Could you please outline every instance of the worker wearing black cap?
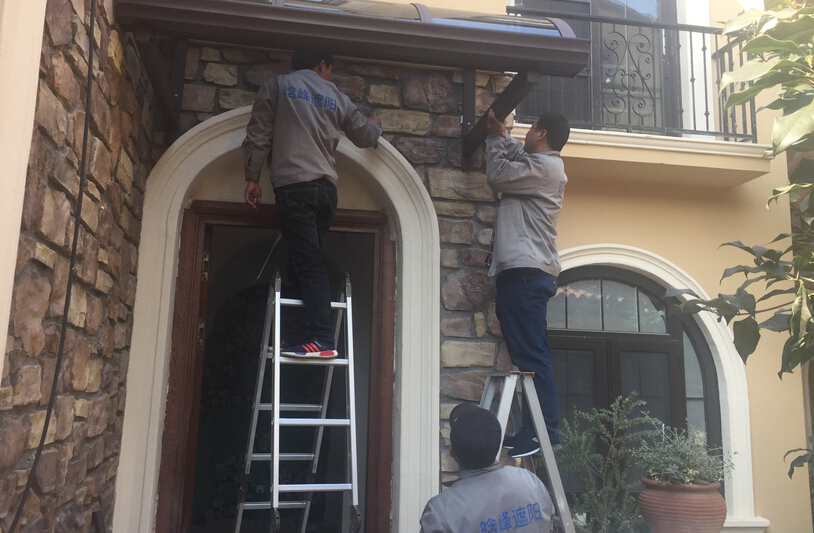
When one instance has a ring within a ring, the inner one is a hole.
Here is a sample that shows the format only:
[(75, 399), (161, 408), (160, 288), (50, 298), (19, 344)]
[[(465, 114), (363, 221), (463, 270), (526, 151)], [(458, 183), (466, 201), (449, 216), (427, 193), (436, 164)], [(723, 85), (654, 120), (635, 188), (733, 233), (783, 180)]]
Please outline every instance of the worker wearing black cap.
[(526, 533), (551, 533), (553, 504), (543, 483), (532, 473), (525, 469), (502, 465), (495, 460), (501, 447), (501, 426), (492, 412), (464, 402), (455, 407), (450, 414), (450, 453), (461, 469), (460, 477), (449, 489), (429, 500), (420, 519), (421, 533), (497, 533), (516, 530)]

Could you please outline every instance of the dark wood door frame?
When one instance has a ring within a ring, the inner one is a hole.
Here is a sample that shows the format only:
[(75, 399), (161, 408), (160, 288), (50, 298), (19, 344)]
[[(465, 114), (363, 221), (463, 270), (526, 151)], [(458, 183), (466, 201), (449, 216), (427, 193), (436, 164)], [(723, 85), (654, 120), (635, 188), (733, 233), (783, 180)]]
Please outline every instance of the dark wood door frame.
[[(277, 220), (274, 205), (264, 205), (255, 210), (244, 204), (195, 200), (183, 216), (173, 319), (168, 389), (164, 423), (156, 521), (156, 533), (185, 533), (190, 531), (195, 458), (196, 454), (203, 350), (197, 344), (197, 321), (205, 300), (205, 288), (201, 282), (202, 262), (207, 226), (222, 225), (277, 228)], [(393, 367), (395, 332), (395, 297), (396, 253), (386, 216), (382, 212), (338, 210), (332, 228), (337, 231), (369, 233), (374, 235), (374, 266), (371, 353), (371, 366), (365, 523), (368, 531), (385, 532), (390, 531), (393, 400)]]

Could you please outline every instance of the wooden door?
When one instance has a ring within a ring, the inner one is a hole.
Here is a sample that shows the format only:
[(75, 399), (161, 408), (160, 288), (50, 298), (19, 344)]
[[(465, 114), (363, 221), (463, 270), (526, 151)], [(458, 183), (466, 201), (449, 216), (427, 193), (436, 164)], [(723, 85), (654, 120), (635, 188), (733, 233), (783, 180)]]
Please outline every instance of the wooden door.
[[(173, 323), (169, 377), (159, 480), (156, 531), (160, 533), (188, 532), (191, 528), (191, 512), (197, 442), (201, 376), (204, 344), (199, 326), (206, 315), (208, 277), (206, 273), (212, 225), (277, 228), (276, 212), (273, 205), (264, 205), (255, 210), (244, 204), (204, 201), (195, 201), (185, 213), (182, 223)], [(395, 325), (395, 244), (391, 239), (387, 217), (381, 212), (338, 210), (331, 230), (372, 234), (374, 239), (373, 300), (371, 337), (370, 399), (367, 465), (365, 523), (368, 531), (385, 532), (390, 529), (393, 402), (393, 365)]]

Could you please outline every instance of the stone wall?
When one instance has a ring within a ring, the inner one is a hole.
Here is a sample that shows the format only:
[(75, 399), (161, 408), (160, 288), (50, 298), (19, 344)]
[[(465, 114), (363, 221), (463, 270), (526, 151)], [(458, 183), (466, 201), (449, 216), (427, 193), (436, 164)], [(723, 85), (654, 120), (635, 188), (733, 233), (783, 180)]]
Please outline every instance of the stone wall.
[[(438, 217), (441, 245), (441, 367), (442, 472), (452, 472), (458, 469), (446, 450), (449, 441), (448, 414), (452, 407), (463, 400), (476, 401), (480, 399), (487, 373), (495, 366), (502, 370), (512, 369), (494, 311), (494, 293), (484, 265), (497, 213), (497, 198), (489, 186), (482, 168), (484, 154), (480, 150), (475, 157), (475, 172), (461, 172), (461, 117), (462, 71), (414, 68), (337, 59), (332, 81), (368, 115), (381, 117), (386, 138), (412, 163), (432, 197)], [(289, 71), (289, 54), (276, 52), (190, 44), (187, 57), (182, 119), (182, 131), (218, 113), (253, 103), (256, 90), (267, 77)], [(478, 73), (476, 77), (476, 115), (481, 116), (510, 81), (510, 76)]]
[(40, 440), (56, 362), (73, 237), (85, 114), (91, 114), (87, 153), (87, 184), (82, 208), (75, 281), (68, 318), (64, 356), (53, 413), (39, 466), (17, 532), (63, 531), (86, 532), (91, 529), (91, 513), (100, 510), (109, 529), (112, 522), (115, 478), (118, 464), (136, 280), (137, 255), (146, 178), (153, 164), (155, 144), (164, 138), (155, 132), (151, 91), (130, 38), (115, 26), (112, 0), (99, 0), (94, 28), (94, 53), (91, 110), (85, 108), (88, 69), (90, 0), (49, 0), (47, 4), (34, 129), (32, 138), (11, 311), (0, 392), (0, 530), (7, 531), (20, 502), (36, 446)]

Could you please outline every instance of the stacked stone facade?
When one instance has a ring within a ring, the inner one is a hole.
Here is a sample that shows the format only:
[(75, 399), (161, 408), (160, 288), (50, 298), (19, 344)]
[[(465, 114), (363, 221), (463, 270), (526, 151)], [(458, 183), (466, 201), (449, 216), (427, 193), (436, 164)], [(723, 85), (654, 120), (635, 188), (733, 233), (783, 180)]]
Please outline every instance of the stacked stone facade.
[(39, 87), (28, 169), (11, 313), (0, 390), (0, 531), (7, 531), (18, 508), (36, 448), (41, 437), (56, 364), (72, 246), (86, 113), (90, 113), (90, 129), (87, 141), (86, 186), (81, 212), (77, 259), (62, 364), (52, 416), (39, 465), (16, 532), (90, 531), (92, 512), (99, 511), (110, 529), (121, 437), (143, 200), (147, 177), (153, 165), (155, 143), (163, 138), (155, 133), (152, 94), (131, 39), (115, 25), (112, 0), (99, 0), (94, 23), (91, 104), (86, 108), (90, 23), (90, 0), (48, 0), (39, 75)]
[[(18, 531), (90, 531), (92, 513), (99, 510), (110, 528), (120, 445), (136, 281), (143, 198), (149, 172), (163, 150), (164, 134), (156, 131), (155, 102), (131, 36), (116, 27), (111, 0), (100, 1), (95, 27), (91, 123), (87, 161), (87, 186), (83, 202), (76, 273), (54, 413), (47, 432), (46, 445)], [(85, 109), (90, 0), (48, 0), (38, 99), (29, 165), (12, 306), (0, 394), (0, 530), (6, 531), (16, 510), (42, 430), (58, 348), (79, 183)], [(462, 72), (339, 60), (334, 68), (334, 82), (367, 114), (380, 116), (386, 137), (413, 165), (433, 200), (438, 217), (441, 245), (441, 420), (461, 400), (478, 400), (489, 369), (510, 367), (494, 313), (494, 295), (484, 264), (498, 205), (482, 171), (483, 155), (479, 150), (474, 159), (475, 172), (461, 171)], [(270, 76), (288, 71), (288, 53), (189, 43), (179, 134), (219, 113), (252, 104), (258, 86)], [(511, 80), (508, 76), (477, 73), (476, 115), (481, 115)], [(453, 471), (457, 468), (443, 450), (442, 471)], [(448, 445), (448, 426), (442, 422), (442, 441)]]
[[(448, 426), (445, 422), (452, 407), (463, 400), (475, 401), (480, 399), (487, 373), (493, 368), (507, 370), (511, 367), (494, 310), (494, 293), (484, 265), (497, 213), (497, 197), (488, 185), (483, 169), (483, 153), (479, 150), (474, 159), (475, 171), (461, 171), (461, 104), (463, 87), (461, 71), (386, 65), (337, 59), (333, 75), (333, 82), (368, 115), (381, 117), (385, 137), (414, 167), (432, 198), (438, 218), (441, 246), (441, 369), (442, 471), (449, 472), (458, 470), (445, 448), (449, 444)], [(289, 54), (191, 43), (187, 56), (181, 129), (186, 130), (216, 114), (253, 103), (256, 90), (267, 77), (289, 71)], [(511, 80), (508, 75), (480, 73), (476, 77), (476, 116), (481, 116)]]

